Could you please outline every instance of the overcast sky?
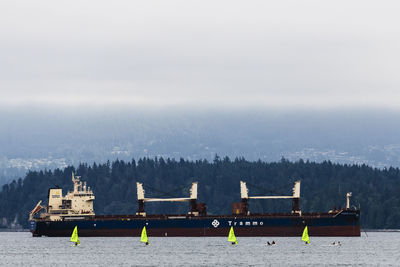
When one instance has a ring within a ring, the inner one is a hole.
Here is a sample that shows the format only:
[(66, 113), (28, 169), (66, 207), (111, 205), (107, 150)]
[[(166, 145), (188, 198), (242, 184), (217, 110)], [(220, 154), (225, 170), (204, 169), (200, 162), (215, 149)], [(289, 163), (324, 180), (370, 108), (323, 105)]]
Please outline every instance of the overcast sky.
[(400, 108), (400, 5), (398, 1), (283, 1), (184, 0), (152, 1), (100, 1), (39, 1), (2, 0), (0, 6), (0, 103), (3, 107), (33, 104), (46, 105), (104, 105), (160, 107), (170, 106), (229, 107), (324, 108), (359, 107)]

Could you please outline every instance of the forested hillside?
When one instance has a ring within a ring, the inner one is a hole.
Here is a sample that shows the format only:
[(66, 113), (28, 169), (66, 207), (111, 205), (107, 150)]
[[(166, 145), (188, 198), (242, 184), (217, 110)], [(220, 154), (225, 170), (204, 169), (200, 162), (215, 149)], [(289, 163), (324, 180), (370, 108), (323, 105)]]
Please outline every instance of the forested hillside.
[[(47, 203), (47, 194), (50, 187), (60, 186), (64, 191), (72, 190), (71, 172), (74, 172), (93, 189), (96, 198), (94, 204), (96, 214), (118, 214), (135, 213), (137, 208), (136, 189), (136, 181), (143, 182), (146, 190), (146, 196), (171, 197), (188, 197), (191, 182), (199, 181), (199, 202), (206, 202), (209, 214), (231, 214), (231, 203), (240, 201), (239, 180), (247, 181), (250, 195), (267, 195), (280, 194), (290, 195), (294, 180), (302, 180), (300, 206), (303, 211), (327, 211), (335, 206), (344, 206), (346, 192), (353, 192), (352, 205), (361, 207), (363, 228), (399, 228), (400, 214), (400, 200), (398, 196), (400, 191), (400, 172), (398, 168), (392, 168), (380, 170), (363, 165), (342, 165), (329, 162), (318, 163), (301, 161), (291, 162), (283, 159), (279, 162), (270, 163), (261, 161), (251, 162), (241, 158), (233, 160), (216, 156), (212, 163), (205, 160), (193, 161), (157, 158), (153, 159), (147, 158), (125, 162), (119, 160), (102, 164), (81, 164), (76, 168), (71, 166), (62, 170), (30, 172), (23, 178), (3, 186), (0, 195), (0, 222), (3, 227), (13, 227), (17, 224), (27, 227), (28, 213), (40, 199)], [(252, 212), (266, 212), (291, 211), (291, 200), (250, 200), (250, 208)], [(188, 203), (147, 203), (146, 207), (147, 213), (187, 213)]]

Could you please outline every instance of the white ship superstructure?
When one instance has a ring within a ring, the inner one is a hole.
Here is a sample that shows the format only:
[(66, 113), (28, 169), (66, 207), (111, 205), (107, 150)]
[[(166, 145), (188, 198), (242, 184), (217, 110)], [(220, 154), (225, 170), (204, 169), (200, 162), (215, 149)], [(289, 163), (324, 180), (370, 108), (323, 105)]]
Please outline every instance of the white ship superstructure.
[(86, 216), (94, 216), (93, 203), (95, 197), (90, 187), (87, 187), (86, 182), (82, 183), (80, 180), (80, 176), (76, 176), (72, 172), (72, 181), (74, 185), (74, 188), (72, 192), (69, 191), (64, 197), (61, 188), (53, 188), (49, 190), (48, 206), (44, 207), (40, 205), (42, 201), (39, 202), (34, 209), (30, 212), (30, 218), (33, 218), (33, 216), (43, 209), (47, 212), (39, 214), (41, 219), (46, 219), (51, 221), (68, 220), (81, 219)]

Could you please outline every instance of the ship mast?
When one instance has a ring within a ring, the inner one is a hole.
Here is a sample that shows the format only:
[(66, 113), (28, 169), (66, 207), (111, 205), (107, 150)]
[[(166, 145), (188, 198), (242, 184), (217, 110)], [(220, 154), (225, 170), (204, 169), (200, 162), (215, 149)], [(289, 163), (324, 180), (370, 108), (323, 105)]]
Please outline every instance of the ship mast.
[(346, 209), (350, 209), (350, 197), (352, 196), (352, 192), (348, 192), (346, 195), (347, 200), (346, 205)]
[(190, 211), (188, 214), (196, 216), (200, 215), (199, 214), (197, 202), (197, 194), (198, 182), (193, 182), (190, 191), (190, 197), (188, 198), (145, 198), (145, 191), (143, 188), (143, 183), (136, 182), (137, 188), (138, 210), (136, 214), (139, 215), (146, 216), (146, 213), (144, 209), (144, 203), (147, 202), (189, 202), (190, 204)]
[(300, 191), (300, 181), (296, 181), (293, 188), (293, 195), (291, 196), (248, 196), (248, 189), (246, 183), (247, 182), (240, 181), (240, 186), (242, 205), (241, 209), (243, 214), (248, 215), (250, 214), (248, 207), (248, 199), (291, 199), (293, 200), (292, 209), (292, 213), (295, 213), (301, 215), (301, 211), (299, 207)]

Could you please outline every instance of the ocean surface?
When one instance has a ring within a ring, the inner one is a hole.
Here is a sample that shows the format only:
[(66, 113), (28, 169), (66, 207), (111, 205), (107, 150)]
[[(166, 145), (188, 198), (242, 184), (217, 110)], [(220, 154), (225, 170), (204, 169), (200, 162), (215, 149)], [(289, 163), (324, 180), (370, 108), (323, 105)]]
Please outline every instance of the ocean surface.
[[(374, 232), (362, 233), (362, 237), (310, 237), (311, 242), (308, 246), (301, 242), (300, 237), (238, 237), (239, 245), (231, 245), (226, 238), (214, 237), (201, 238), (197, 237), (178, 238), (170, 237), (149, 237), (150, 245), (146, 246), (135, 237), (80, 237), (81, 244), (77, 247), (72, 247), (69, 238), (32, 237), (29, 232), (0, 232), (0, 266), (7, 266), (400, 266), (400, 232)], [(275, 246), (266, 246), (267, 241), (276, 241)], [(331, 246), (333, 241), (340, 241), (342, 246)]]

